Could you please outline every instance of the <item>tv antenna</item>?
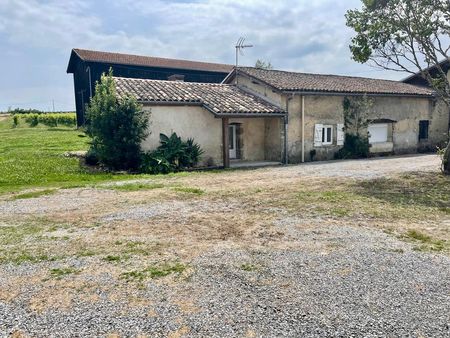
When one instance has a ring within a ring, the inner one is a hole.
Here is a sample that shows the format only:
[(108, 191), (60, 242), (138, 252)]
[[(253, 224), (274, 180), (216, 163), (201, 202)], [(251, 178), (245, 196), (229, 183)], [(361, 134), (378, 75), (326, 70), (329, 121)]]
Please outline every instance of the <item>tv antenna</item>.
[(247, 44), (246, 46), (245, 42), (245, 38), (244, 37), (240, 37), (237, 42), (235, 46), (236, 52), (236, 62), (235, 66), (236, 78), (236, 85), (237, 83), (237, 71), (239, 63), (239, 55), (244, 55), (243, 50), (244, 49), (253, 47), (253, 45)]

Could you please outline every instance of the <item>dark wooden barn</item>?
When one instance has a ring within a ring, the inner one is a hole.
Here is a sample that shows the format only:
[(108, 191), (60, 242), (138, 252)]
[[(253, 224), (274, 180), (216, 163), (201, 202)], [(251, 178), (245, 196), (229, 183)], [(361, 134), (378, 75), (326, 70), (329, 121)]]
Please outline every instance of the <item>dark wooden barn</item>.
[(78, 126), (84, 125), (85, 119), (85, 108), (90, 99), (95, 93), (95, 85), (96, 81), (100, 80), (101, 75), (112, 68), (114, 76), (132, 78), (167, 80), (173, 80), (190, 82), (211, 83), (220, 83), (228, 74), (232, 70), (233, 66), (224, 64), (211, 63), (153, 57), (123, 54), (79, 49), (73, 49), (70, 58), (67, 70), (67, 73), (72, 73), (74, 78), (74, 86), (76, 109)]
[[(430, 87), (428, 82), (422, 77), (420, 73), (419, 73), (412, 75), (402, 81), (409, 84), (416, 85)], [(447, 73), (449, 73), (450, 69), (450, 61), (448, 60), (444, 60), (440, 62), (440, 66), (441, 66), (443, 71)], [(437, 76), (439, 74), (436, 66), (433, 66), (433, 67), (426, 69), (429, 70), (431, 75), (433, 76)]]

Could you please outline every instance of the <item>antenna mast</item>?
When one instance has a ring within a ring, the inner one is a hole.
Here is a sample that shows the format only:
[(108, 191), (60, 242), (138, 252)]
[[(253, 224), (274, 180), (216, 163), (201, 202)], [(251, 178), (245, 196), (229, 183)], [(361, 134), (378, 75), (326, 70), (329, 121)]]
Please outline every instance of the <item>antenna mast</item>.
[(244, 55), (243, 50), (245, 48), (250, 48), (254, 46), (252, 45), (244, 45), (245, 39), (244, 37), (240, 37), (237, 42), (235, 46), (236, 51), (236, 55), (235, 74), (235, 81), (237, 86), (238, 80), (237, 71), (239, 64), (239, 54), (242, 55)]

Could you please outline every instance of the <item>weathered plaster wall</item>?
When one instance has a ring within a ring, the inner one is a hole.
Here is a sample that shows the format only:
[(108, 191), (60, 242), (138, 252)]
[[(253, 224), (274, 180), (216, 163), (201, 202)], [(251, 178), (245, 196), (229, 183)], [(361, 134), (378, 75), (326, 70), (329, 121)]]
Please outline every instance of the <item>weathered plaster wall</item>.
[(285, 102), (282, 98), (280, 94), (271, 87), (259, 81), (251, 79), (246, 77), (240, 76), (239, 79), (238, 86), (241, 88), (259, 96), (276, 105), (280, 107), (285, 108)]
[[(425, 98), (395, 97), (374, 97), (371, 118), (376, 119), (388, 119), (396, 121), (392, 126), (392, 131), (393, 152), (399, 154), (416, 152), (425, 146), (431, 149), (437, 144), (445, 141), (449, 115), (445, 105), (441, 104), (434, 105), (431, 100)], [(333, 145), (314, 147), (314, 127), (316, 123), (335, 125), (339, 123), (344, 123), (343, 109), (342, 104), (343, 96), (305, 96), (305, 157), (310, 160), (310, 151), (315, 149), (316, 153), (315, 159), (320, 160), (332, 159), (341, 146), (336, 146), (336, 130), (333, 131)], [(429, 140), (419, 142), (419, 120), (430, 120)], [(383, 151), (389, 148), (375, 145), (373, 151)], [(295, 159), (302, 154), (294, 148), (295, 153), (291, 154), (291, 159)], [(291, 126), (288, 128), (301, 128), (301, 120), (299, 125)], [(295, 111), (293, 115), (297, 114), (298, 107), (294, 106)], [(289, 140), (290, 145), (295, 141)]]
[(143, 150), (155, 150), (159, 145), (159, 134), (162, 133), (169, 135), (174, 132), (183, 139), (192, 138), (201, 146), (204, 151), (201, 164), (204, 165), (212, 159), (215, 165), (223, 165), (222, 154), (222, 125), (221, 119), (217, 118), (210, 112), (199, 106), (159, 106), (145, 106), (144, 109), (150, 112), (150, 128), (151, 133), (142, 144)]
[(282, 162), (283, 146), (283, 141), (282, 137), (283, 131), (284, 126), (283, 119), (279, 118), (265, 118), (265, 160), (271, 161), (275, 161)]

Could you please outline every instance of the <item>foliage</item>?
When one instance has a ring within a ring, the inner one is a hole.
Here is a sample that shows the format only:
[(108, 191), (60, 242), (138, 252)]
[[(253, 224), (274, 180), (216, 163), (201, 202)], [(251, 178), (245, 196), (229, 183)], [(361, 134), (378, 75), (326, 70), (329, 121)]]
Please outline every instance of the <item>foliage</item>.
[(449, 175), (450, 175), (450, 142), (445, 149), (438, 149), (438, 154), (441, 158), (442, 160), (441, 165), (441, 169), (444, 174)]
[(149, 118), (147, 113), (143, 111), (142, 106), (138, 104), (137, 99), (131, 96), (117, 97), (111, 69), (108, 75), (103, 74), (100, 82), (97, 82), (96, 87), (95, 94), (90, 103), (87, 110), (86, 132), (92, 138), (91, 149), (97, 155), (99, 162), (113, 169), (124, 169), (126, 170), (138, 168), (140, 161), (141, 143), (148, 135)]
[(76, 113), (50, 113), (44, 114), (33, 113), (29, 114), (24, 114), (14, 115), (12, 120), (17, 121), (17, 125), (14, 121), (14, 125), (16, 126), (20, 123), (19, 121), (23, 119), (30, 127), (35, 127), (40, 124), (50, 127), (56, 127), (62, 125), (62, 126), (73, 127), (76, 125)]
[[(450, 1), (446, 0), (362, 0), (364, 6), (359, 10), (349, 10), (346, 15), (347, 25), (355, 30), (356, 35), (352, 40), (350, 48), (354, 60), (361, 63), (371, 62), (383, 69), (406, 72), (413, 74), (418, 73), (437, 92), (438, 96), (450, 107), (450, 80), (447, 76), (447, 70), (439, 60), (450, 60), (450, 47), (448, 43), (450, 36)], [(450, 174), (450, 144), (449, 142), (443, 161), (444, 172)]]
[(270, 61), (266, 61), (259, 59), (258, 59), (255, 64), (255, 68), (268, 70), (272, 70), (273, 68), (273, 67)]
[(351, 98), (345, 97), (343, 101), (344, 121), (344, 128), (345, 136), (344, 147), (337, 152), (335, 157), (340, 159), (357, 158), (368, 157), (370, 147), (368, 137), (367, 127), (369, 123), (369, 117), (371, 109), (373, 105), (373, 100), (365, 96), (358, 98)]
[(14, 115), (13, 118), (13, 128), (16, 128), (17, 127), (19, 123), (19, 119), (17, 115)]
[(99, 161), (98, 156), (94, 149), (90, 148), (87, 152), (85, 156), (85, 163), (88, 165), (92, 165), (94, 166), (99, 164)]
[(345, 133), (362, 137), (367, 137), (367, 129), (369, 122), (369, 117), (371, 114), (371, 109), (373, 105), (373, 100), (364, 95), (363, 97), (349, 98), (345, 97), (343, 101), (344, 121), (344, 129)]
[(170, 137), (162, 133), (160, 135), (160, 145), (156, 150), (142, 155), (141, 171), (153, 174), (166, 174), (171, 172), (178, 171), (184, 168), (190, 168), (195, 166), (199, 161), (203, 152), (200, 146), (191, 138), (184, 142), (182, 140), (176, 133), (172, 133)]
[(370, 145), (367, 137), (363, 137), (355, 135), (349, 134), (345, 134), (344, 147), (337, 152), (335, 156), (336, 159), (348, 159), (365, 158), (369, 156)]

